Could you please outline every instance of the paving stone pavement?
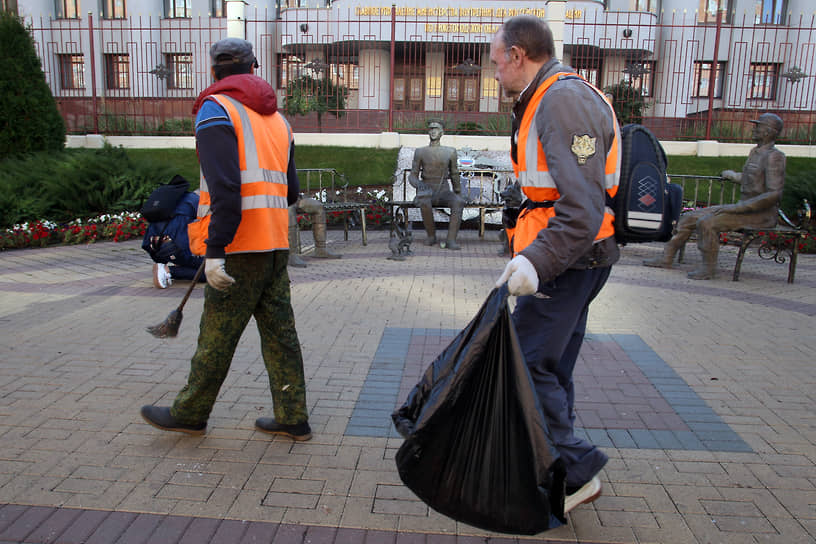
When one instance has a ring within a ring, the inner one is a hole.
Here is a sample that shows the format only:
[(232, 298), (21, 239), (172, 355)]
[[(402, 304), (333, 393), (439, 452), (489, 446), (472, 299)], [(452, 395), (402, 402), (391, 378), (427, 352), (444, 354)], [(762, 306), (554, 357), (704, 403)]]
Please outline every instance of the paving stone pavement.
[(372, 231), (365, 247), (357, 233), (330, 232), (330, 247), (344, 256), (338, 260), (307, 259), (308, 268), (290, 270), (294, 308), (304, 356), (313, 440), (301, 443), (253, 431), (254, 419), (272, 410), (257, 332), (251, 324), (241, 341), (203, 437), (164, 433), (145, 424), (138, 414), (141, 404), (169, 404), (185, 381), (197, 334), (204, 289), (192, 292), (177, 339), (156, 340), (144, 328), (162, 321), (183, 297), (186, 282), (162, 291), (151, 287), (150, 260), (135, 241), (0, 252), (0, 542), (119, 543), (236, 542), (313, 543), (499, 543), (540, 542), (625, 543), (816, 542), (816, 393), (814, 373), (816, 294), (816, 256), (801, 255), (795, 285), (785, 283), (787, 267), (747, 256), (739, 283), (730, 281), (735, 249), (721, 250), (719, 279), (699, 283), (685, 277), (700, 259), (693, 245), (677, 270), (646, 269), (640, 262), (659, 253), (660, 244), (629, 245), (589, 314), (588, 334), (577, 368), (577, 422), (582, 432), (604, 447), (611, 459), (601, 474), (604, 496), (573, 511), (566, 526), (532, 537), (492, 534), (448, 519), (427, 508), (400, 481), (393, 458), (402, 441), (387, 419), (435, 355), (476, 313), (504, 266), (495, 230), (482, 241), (474, 230), (461, 231), (461, 252), (424, 247), (417, 231), (413, 255), (404, 261), (388, 260), (388, 231)]

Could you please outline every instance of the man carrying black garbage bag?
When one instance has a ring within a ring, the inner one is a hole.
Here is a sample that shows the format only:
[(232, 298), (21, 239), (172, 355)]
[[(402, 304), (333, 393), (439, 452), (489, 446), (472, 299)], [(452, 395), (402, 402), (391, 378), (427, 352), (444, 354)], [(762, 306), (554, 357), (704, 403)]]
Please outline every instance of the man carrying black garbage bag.
[(614, 238), (613, 216), (605, 201), (617, 191), (621, 158), (619, 126), (612, 107), (601, 92), (555, 58), (553, 35), (544, 21), (530, 15), (509, 18), (492, 40), (489, 57), (495, 68), (495, 77), (507, 95), (515, 98), (511, 139), (511, 159), (525, 197), (514, 223), (507, 228), (513, 256), (495, 285), (507, 284), (510, 294), (518, 296), (513, 318), (525, 359), (554, 445), (567, 470), (564, 512), (596, 499), (601, 493), (599, 473), (609, 459), (600, 449), (574, 434), (574, 401), (573, 370), (584, 337), (589, 305), (604, 285), (620, 253)]

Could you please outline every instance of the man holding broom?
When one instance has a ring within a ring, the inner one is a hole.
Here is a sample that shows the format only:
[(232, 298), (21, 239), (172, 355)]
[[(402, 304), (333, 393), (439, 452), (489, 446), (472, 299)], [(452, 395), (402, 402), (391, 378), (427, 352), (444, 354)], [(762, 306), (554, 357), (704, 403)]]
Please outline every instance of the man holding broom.
[(204, 256), (207, 284), (197, 349), (192, 359), (188, 380), (171, 407), (143, 406), (140, 413), (147, 422), (160, 429), (198, 435), (204, 434), (210, 412), (231, 364), (234, 351), (250, 318), (255, 316), (261, 340), (262, 354), (269, 378), (275, 418), (262, 417), (255, 420), (256, 429), (266, 433), (284, 435), (299, 441), (311, 439), (306, 402), (303, 363), (291, 304), (288, 272), (288, 207), (298, 201), (299, 185), (294, 162), (294, 142), (289, 124), (278, 111), (275, 90), (253, 72), (258, 65), (249, 41), (229, 37), (212, 45), (210, 53), (214, 83), (200, 94), (192, 110), (196, 117), (196, 143), (202, 175), (198, 220), (189, 225), (191, 251)]

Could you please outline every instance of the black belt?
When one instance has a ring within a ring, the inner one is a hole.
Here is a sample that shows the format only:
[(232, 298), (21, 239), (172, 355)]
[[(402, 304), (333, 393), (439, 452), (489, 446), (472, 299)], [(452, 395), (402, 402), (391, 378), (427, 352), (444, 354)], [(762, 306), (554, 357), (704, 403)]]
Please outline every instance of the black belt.
[(527, 198), (522, 204), (520, 208), (521, 209), (551, 208), (554, 206), (554, 201), (533, 201)]

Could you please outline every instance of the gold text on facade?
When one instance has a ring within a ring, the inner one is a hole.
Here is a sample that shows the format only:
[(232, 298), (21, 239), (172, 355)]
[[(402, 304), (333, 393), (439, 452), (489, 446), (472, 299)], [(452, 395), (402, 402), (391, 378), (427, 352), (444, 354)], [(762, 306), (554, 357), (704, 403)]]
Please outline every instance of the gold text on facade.
[[(395, 7), (396, 16), (443, 16), (466, 17), (510, 17), (518, 15), (532, 15), (541, 18), (545, 17), (545, 8), (536, 9), (528, 8), (465, 8), (443, 7)], [(354, 13), (359, 16), (390, 16), (392, 8), (379, 6), (369, 7), (357, 6)]]

